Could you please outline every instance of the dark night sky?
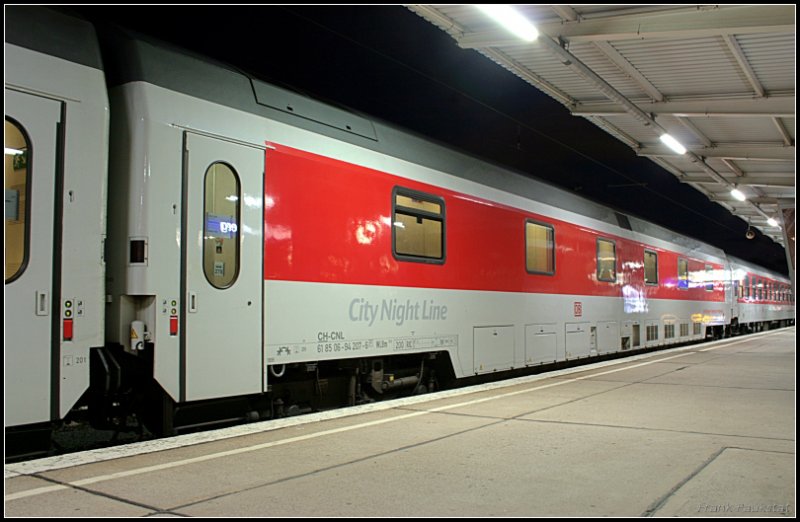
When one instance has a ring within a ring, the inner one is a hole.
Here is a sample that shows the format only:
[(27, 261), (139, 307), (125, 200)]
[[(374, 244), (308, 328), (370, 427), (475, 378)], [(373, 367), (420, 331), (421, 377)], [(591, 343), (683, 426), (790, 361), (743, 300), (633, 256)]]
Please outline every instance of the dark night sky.
[(787, 274), (784, 248), (759, 233), (754, 241), (743, 238), (748, 225), (647, 159), (637, 157), (631, 149), (582, 118), (572, 117), (565, 107), (475, 51), (460, 49), (451, 37), (402, 6), (131, 6), (74, 7), (77, 12), (97, 23), (117, 23), (239, 67), (263, 79), (356, 110), (483, 159), (547, 181), (594, 200), (720, 247), (735, 256)]

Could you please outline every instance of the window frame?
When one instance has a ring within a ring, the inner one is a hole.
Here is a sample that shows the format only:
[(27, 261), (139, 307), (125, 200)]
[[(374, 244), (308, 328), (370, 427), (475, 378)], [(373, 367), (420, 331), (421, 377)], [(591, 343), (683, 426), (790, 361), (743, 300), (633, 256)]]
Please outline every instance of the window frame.
[[(524, 230), (525, 252), (525, 268), (527, 273), (533, 275), (542, 275), (553, 276), (556, 272), (556, 247), (555, 228), (552, 224), (529, 218), (525, 220)], [(552, 271), (537, 271), (528, 269), (528, 235), (527, 233), (529, 224), (540, 226), (550, 230), (552, 237), (552, 241), (548, 248), (551, 259)]]
[[(710, 280), (706, 279), (705, 287), (705, 291), (708, 292), (713, 292), (714, 290), (714, 283), (713, 278), (710, 282), (708, 281)], [(704, 264), (705, 270), (705, 274), (713, 273), (714, 269), (713, 265), (708, 264)]]
[[(658, 252), (654, 250), (645, 248), (643, 256), (644, 270), (644, 281), (646, 285), (651, 286), (659, 286), (658, 260)], [(655, 281), (648, 281), (647, 274), (647, 269), (646, 258), (648, 254), (652, 254), (655, 258)]]
[[(392, 241), (392, 252), (394, 259), (398, 261), (440, 265), (445, 264), (447, 256), (446, 242), (446, 207), (444, 197), (399, 186), (394, 186), (391, 195), (391, 219)], [(440, 205), (441, 211), (440, 215), (419, 209), (415, 209), (399, 205), (402, 210), (402, 214), (420, 218), (420, 217), (435, 220), (441, 222), (441, 258), (399, 253), (397, 249), (397, 228), (395, 224), (398, 205), (396, 200), (399, 195)]]
[[(688, 290), (690, 285), (689, 284), (689, 262), (687, 258), (679, 257), (677, 262), (678, 280), (678, 284), (677, 286), (679, 290)], [(685, 273), (683, 279), (681, 272), (681, 262), (685, 263)]]
[[(202, 208), (203, 238), (202, 258), (203, 274), (209, 284), (214, 288), (220, 290), (225, 290), (233, 287), (238, 280), (241, 269), (241, 217), (242, 185), (241, 178), (238, 172), (229, 162), (221, 160), (215, 160), (206, 167), (203, 179), (203, 203)], [(237, 230), (235, 233), (235, 270), (230, 282), (222, 286), (216, 284), (208, 274), (206, 263), (207, 249), (208, 244), (206, 240), (209, 236), (207, 215), (209, 214), (207, 206), (208, 196), (207, 190), (208, 176), (212, 168), (217, 165), (223, 165), (228, 168), (235, 178), (237, 190), (236, 215), (236, 220)]]
[[(618, 259), (616, 249), (616, 241), (614, 240), (603, 237), (596, 237), (596, 275), (597, 281), (607, 282), (612, 283), (616, 283), (618, 270), (617, 269), (617, 263)], [(600, 267), (600, 257), (599, 250), (601, 240), (602, 241), (613, 244), (614, 251), (614, 277), (611, 279), (605, 278), (601, 278)]]
[(676, 337), (675, 332), (675, 324), (665, 324), (664, 327), (664, 339), (672, 339)]

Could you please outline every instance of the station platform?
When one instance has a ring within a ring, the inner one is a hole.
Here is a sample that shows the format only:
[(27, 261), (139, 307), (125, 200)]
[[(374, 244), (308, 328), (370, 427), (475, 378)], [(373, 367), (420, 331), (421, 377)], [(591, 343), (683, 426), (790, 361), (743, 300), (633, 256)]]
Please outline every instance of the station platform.
[(12, 517), (173, 516), (347, 517), (588, 516), (795, 516), (795, 392), (795, 327), (669, 350), (513, 380), (319, 414), (265, 422), (199, 434), (5, 466), (5, 514)]

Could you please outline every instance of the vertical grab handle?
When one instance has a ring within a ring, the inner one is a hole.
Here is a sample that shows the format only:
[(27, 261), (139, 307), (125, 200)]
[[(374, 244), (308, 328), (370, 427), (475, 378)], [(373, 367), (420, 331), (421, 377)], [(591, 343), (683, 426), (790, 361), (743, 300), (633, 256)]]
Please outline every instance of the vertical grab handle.
[(189, 313), (196, 313), (197, 311), (197, 296), (196, 292), (190, 292), (189, 295), (189, 304), (188, 309)]
[(35, 312), (37, 316), (45, 316), (49, 315), (49, 296), (48, 292), (42, 291), (35, 291)]

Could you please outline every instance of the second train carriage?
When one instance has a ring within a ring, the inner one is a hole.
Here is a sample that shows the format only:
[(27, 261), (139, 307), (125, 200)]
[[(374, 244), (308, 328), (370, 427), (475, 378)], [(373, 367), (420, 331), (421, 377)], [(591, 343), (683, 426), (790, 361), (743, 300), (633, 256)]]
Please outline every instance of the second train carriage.
[[(236, 70), (135, 35), (114, 30), (103, 38), (111, 117), (105, 298), (92, 296), (92, 306), (105, 306), (105, 347), (93, 337), (83, 350), (93, 347), (91, 363), (61, 372), (81, 372), (84, 399), (100, 422), (126, 415), (126, 404), (138, 401), (152, 426), (167, 432), (176, 424), (190, 423), (190, 406), (225, 398), (246, 397), (237, 409), (313, 402), (325, 394), (346, 394), (351, 403), (361, 396), (430, 389), (443, 377), (463, 377), (724, 335), (734, 329), (793, 321), (794, 303), (786, 278), (726, 257), (720, 250), (541, 183), (447, 149), (352, 112), (331, 107), (254, 79)], [(28, 73), (46, 83), (49, 73), (33, 61), (8, 68), (7, 85)], [(103, 327), (76, 321), (74, 336), (103, 335)], [(60, 366), (53, 343), (43, 345), (51, 366)], [(53, 322), (52, 337), (64, 345), (64, 327)], [(70, 405), (36, 420), (64, 418)], [(102, 230), (91, 229), (83, 240), (102, 239)], [(85, 157), (103, 164), (104, 149)], [(59, 301), (55, 317), (67, 310)]]

